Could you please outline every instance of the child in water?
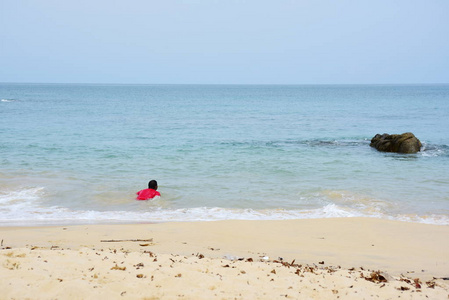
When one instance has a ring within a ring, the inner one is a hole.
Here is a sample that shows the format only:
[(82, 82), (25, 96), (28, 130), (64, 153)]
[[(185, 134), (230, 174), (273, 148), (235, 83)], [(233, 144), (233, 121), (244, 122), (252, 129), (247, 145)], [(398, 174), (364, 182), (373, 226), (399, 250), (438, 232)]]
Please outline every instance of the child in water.
[(150, 180), (148, 184), (148, 189), (144, 189), (138, 192), (137, 193), (137, 200), (148, 200), (160, 195), (161, 194), (157, 191), (158, 185), (156, 180)]

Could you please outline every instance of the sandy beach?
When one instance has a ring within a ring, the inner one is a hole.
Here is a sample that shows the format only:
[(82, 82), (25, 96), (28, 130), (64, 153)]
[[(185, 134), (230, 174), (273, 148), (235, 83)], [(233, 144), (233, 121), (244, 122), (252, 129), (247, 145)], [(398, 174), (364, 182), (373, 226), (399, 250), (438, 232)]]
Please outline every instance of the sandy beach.
[(326, 219), (271, 221), (230, 221), (116, 225), (92, 225), (33, 227), (0, 227), (0, 279), (1, 299), (249, 299), (274, 299), (279, 298), (302, 299), (449, 299), (449, 227), (366, 218)]

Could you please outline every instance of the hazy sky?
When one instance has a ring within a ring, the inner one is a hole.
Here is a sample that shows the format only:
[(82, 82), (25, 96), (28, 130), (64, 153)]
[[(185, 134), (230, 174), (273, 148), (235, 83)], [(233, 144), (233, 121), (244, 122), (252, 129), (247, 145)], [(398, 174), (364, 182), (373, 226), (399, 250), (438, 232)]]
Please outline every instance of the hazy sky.
[(242, 0), (183, 0), (128, 0), (124, 1), (104, 0), (0, 0), (0, 82), (62, 82), (85, 83), (272, 83), (276, 84), (353, 83), (449, 83), (449, 0), (375, 0), (369, 1), (327, 0), (294, 1)]

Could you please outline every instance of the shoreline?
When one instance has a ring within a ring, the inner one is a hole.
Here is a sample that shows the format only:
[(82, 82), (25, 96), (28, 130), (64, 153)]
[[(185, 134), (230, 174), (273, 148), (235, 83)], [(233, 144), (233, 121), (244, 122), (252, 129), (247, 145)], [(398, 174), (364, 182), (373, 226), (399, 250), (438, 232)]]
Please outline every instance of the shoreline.
[[(34, 220), (30, 221), (22, 220), (0, 220), (0, 228), (16, 227), (17, 228), (50, 227), (65, 226), (84, 226), (109, 225), (113, 226), (118, 225), (144, 225), (170, 223), (200, 223), (237, 221), (260, 222), (268, 222), (272, 221), (276, 222), (285, 221), (302, 221), (336, 219), (371, 219), (390, 222), (396, 222), (416, 224), (436, 226), (449, 226), (449, 223), (435, 220), (435, 215), (409, 217), (409, 219), (405, 218), (370, 216), (360, 215), (362, 216), (334, 216), (330, 217), (326, 216), (318, 217), (296, 218), (286, 218), (282, 219), (276, 218), (259, 219), (255, 218), (233, 218), (225, 219), (221, 218), (213, 219), (180, 219), (158, 220), (147, 221), (145, 220), (119, 220), (115, 219), (95, 220), (50, 220)], [(449, 217), (445, 215), (440, 215), (436, 218)]]
[[(100, 224), (23, 227), (0, 227), (1, 287), (7, 298), (40, 298), (91, 298), (107, 296), (112, 298), (137, 297), (204, 299), (213, 297), (242, 299), (247, 298), (267, 299), (279, 297), (281, 291), (287, 295), (302, 295), (311, 298), (328, 298), (365, 296), (376, 295), (391, 297), (407, 293), (413, 297), (447, 298), (449, 294), (449, 226), (414, 223), (367, 218), (337, 218), (270, 221), (251, 221), (177, 222), (138, 224)], [(268, 288), (272, 278), (277, 283), (276, 288)], [(383, 277), (387, 282), (377, 280)]]

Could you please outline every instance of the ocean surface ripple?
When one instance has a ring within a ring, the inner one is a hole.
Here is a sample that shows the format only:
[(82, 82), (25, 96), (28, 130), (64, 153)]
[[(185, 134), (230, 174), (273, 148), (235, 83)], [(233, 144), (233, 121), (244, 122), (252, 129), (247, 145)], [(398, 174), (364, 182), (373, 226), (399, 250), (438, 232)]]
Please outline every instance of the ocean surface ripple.
[[(0, 225), (65, 224), (127, 222), (207, 221), (231, 219), (268, 220), (319, 218), (369, 217), (444, 225), (449, 225), (449, 117), (449, 85), (94, 85), (72, 84), (0, 84)], [(374, 134), (413, 132), (423, 143), (422, 151), (415, 154), (382, 153), (368, 146)], [(150, 179), (157, 179), (162, 197), (149, 201), (135, 201), (135, 192), (146, 187)]]

